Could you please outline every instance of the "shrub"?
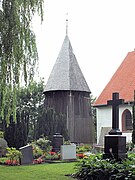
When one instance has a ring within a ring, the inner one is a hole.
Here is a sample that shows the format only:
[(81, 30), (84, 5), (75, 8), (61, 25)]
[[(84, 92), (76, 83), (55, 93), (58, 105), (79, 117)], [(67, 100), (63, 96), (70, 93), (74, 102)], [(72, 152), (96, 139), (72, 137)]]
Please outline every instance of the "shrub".
[(77, 165), (76, 167), (77, 171), (78, 172), (72, 175), (74, 178), (78, 178), (86, 180), (87, 179), (91, 180), (104, 179), (108, 180), (119, 179), (133, 179), (135, 175), (135, 165), (134, 167), (135, 161), (135, 155), (130, 155), (124, 160), (120, 162), (116, 162), (115, 160), (103, 159), (101, 154), (97, 154), (99, 155), (92, 155), (88, 157), (81, 160), (80, 161)]
[(55, 152), (50, 152), (45, 155), (45, 160), (59, 160), (60, 158), (60, 154)]
[(127, 151), (131, 152), (134, 148), (134, 144), (131, 142), (130, 142), (126, 144), (126, 147)]
[(41, 137), (43, 138), (39, 138), (36, 142), (37, 145), (42, 149), (44, 153), (47, 152), (49, 152), (51, 149), (51, 144), (50, 146), (51, 142), (50, 139), (49, 141), (47, 137)]
[(43, 155), (43, 150), (38, 146), (34, 143), (31, 144), (33, 148), (33, 154), (34, 158), (38, 158)]
[(88, 145), (85, 145), (81, 144), (83, 145), (78, 145), (76, 150), (77, 154), (84, 153), (92, 150), (92, 146)]
[(7, 157), (3, 157), (1, 158), (0, 159), (0, 164), (3, 164), (1, 165), (5, 164), (5, 163), (7, 159)]
[(71, 141), (69, 140), (65, 141), (64, 140), (64, 145), (70, 145), (71, 143)]
[(13, 165), (18, 164), (19, 164), (21, 156), (22, 156), (22, 153), (20, 151), (15, 148), (11, 147), (12, 148), (7, 148), (8, 153), (5, 155), (10, 159), (7, 160), (7, 164)]

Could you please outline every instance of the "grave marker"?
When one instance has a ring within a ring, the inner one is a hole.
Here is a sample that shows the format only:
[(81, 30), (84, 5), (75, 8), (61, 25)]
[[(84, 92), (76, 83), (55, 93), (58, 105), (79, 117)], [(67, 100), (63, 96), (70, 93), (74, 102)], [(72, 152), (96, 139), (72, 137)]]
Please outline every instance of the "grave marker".
[(22, 154), (22, 157), (20, 161), (21, 161), (21, 165), (26, 164), (32, 164), (33, 162), (33, 150), (31, 145), (28, 145), (24, 146), (20, 148), (19, 149)]
[(111, 128), (112, 127), (101, 127), (101, 132), (100, 133), (98, 145), (100, 146), (104, 146), (104, 139), (105, 135), (106, 135), (110, 132)]
[(122, 135), (122, 133), (119, 128), (119, 105), (123, 104), (124, 102), (124, 100), (123, 99), (119, 99), (119, 93), (115, 92), (117, 93), (113, 93), (112, 96), (112, 100), (108, 100), (107, 103), (107, 105), (111, 105), (112, 107), (112, 128), (110, 132), (109, 131), (110, 136), (111, 134), (114, 135)]
[(63, 137), (60, 133), (55, 133), (53, 136), (53, 142), (52, 140), (53, 150), (55, 152), (59, 152), (60, 150), (61, 145), (63, 145), (63, 140), (64, 142)]
[(108, 135), (105, 136), (105, 145), (104, 151), (103, 158), (109, 158), (119, 160), (126, 158), (126, 136), (123, 136), (122, 133), (119, 128), (119, 105), (124, 103), (124, 101), (123, 99), (119, 99), (119, 93), (113, 93), (112, 96), (112, 100), (107, 101), (108, 106), (109, 105), (112, 105), (112, 128)]
[(62, 145), (61, 148), (61, 159), (64, 160), (75, 160), (76, 158), (76, 144), (72, 144), (68, 145)]

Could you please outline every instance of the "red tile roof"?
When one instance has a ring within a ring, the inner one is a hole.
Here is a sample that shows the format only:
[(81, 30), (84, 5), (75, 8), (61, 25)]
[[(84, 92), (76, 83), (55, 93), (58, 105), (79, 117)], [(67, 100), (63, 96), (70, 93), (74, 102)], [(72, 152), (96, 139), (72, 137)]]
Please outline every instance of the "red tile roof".
[(132, 101), (133, 101), (134, 97), (135, 83), (135, 51), (131, 52), (129, 52), (126, 57), (121, 64), (115, 73), (112, 77), (111, 79), (102, 92), (96, 101), (94, 105), (103, 105), (107, 104), (107, 100), (113, 99), (112, 98), (112, 93), (115, 92), (119, 92), (120, 99), (121, 98), (125, 100), (125, 102)]

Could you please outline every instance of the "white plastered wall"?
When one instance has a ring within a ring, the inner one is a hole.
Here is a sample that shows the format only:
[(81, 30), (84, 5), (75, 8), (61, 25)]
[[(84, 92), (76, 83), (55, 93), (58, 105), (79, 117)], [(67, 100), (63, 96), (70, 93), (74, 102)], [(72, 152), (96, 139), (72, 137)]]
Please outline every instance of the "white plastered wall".
[(101, 131), (101, 127), (111, 127), (111, 120), (112, 122), (111, 111), (112, 113), (111, 107), (105, 106), (107, 107), (99, 107), (96, 109), (97, 115), (97, 144), (98, 144)]
[[(101, 131), (101, 127), (112, 127), (112, 107), (110, 106), (102, 106), (104, 107), (100, 107), (96, 108), (97, 118), (97, 144), (98, 144)], [(132, 107), (129, 105), (123, 105), (119, 106), (119, 127), (122, 132), (122, 114), (126, 108), (127, 109), (132, 113)], [(122, 134), (126, 136), (126, 141), (129, 142), (131, 141), (132, 137), (132, 133), (131, 133), (127, 132), (129, 133), (124, 133)]]

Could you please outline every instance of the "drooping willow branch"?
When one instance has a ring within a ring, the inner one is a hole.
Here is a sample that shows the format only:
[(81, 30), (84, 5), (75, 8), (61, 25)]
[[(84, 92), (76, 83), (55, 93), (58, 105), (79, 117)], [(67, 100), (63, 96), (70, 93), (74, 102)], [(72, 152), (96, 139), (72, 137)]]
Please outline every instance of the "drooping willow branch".
[[(33, 15), (37, 12), (41, 17), (41, 22), (43, 19), (43, 0), (0, 0), (0, 115), (2, 119), (6, 115), (7, 121), (12, 113), (14, 117), (14, 120), (16, 116), (15, 112), (16, 104), (16, 89), (19, 89), (21, 77), (23, 73), (25, 84), (26, 84), (32, 80), (34, 75), (34, 69), (38, 60), (38, 55), (36, 45), (35, 33), (31, 29), (31, 23)], [(6, 106), (6, 111), (4, 110)]]

